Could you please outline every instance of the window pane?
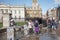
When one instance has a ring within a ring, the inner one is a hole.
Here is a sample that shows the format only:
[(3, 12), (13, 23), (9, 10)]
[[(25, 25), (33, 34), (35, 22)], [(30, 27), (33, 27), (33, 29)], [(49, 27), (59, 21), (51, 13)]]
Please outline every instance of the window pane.
[(19, 13), (20, 15), (20, 11), (19, 9)]
[(15, 9), (15, 13), (16, 15), (16, 11)]

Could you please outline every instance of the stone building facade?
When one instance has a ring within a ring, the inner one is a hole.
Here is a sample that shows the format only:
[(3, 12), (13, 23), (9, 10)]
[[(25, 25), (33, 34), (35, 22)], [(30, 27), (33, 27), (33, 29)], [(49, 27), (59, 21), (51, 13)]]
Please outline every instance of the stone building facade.
[(23, 21), (24, 21), (25, 15), (25, 10), (24, 6), (16, 6), (4, 5), (1, 4), (0, 7), (0, 20), (3, 21), (1, 19), (3, 18), (3, 14), (6, 10), (7, 13), (9, 13), (9, 10), (12, 15), (12, 19), (13, 17), (16, 21), (20, 21), (18, 20)]
[(38, 18), (42, 17), (42, 10), (39, 4), (38, 5), (38, 0), (32, 0), (32, 7), (26, 7), (26, 18), (30, 17), (31, 18), (36, 18), (34, 17)]
[(57, 20), (60, 20), (60, 7), (56, 7), (48, 10), (49, 17)]
[(0, 20), (3, 21), (1, 20), (3, 17), (3, 13), (4, 11), (2, 10), (6, 10), (7, 14), (8, 12), (9, 10), (10, 12), (11, 13), (13, 18), (14, 18), (15, 21), (24, 21), (26, 17), (27, 18), (36, 18), (34, 17), (39, 18), (43, 17), (42, 16), (42, 10), (38, 3), (38, 0), (32, 0), (32, 6), (31, 7), (21, 6), (14, 6), (8, 5), (0, 4)]
[(53, 18), (56, 19), (57, 15), (56, 16), (57, 10), (56, 8), (52, 8), (53, 9), (49, 9), (47, 12), (49, 18)]
[(60, 19), (60, 7), (58, 7), (57, 10), (57, 17), (59, 21)]
[(54, 7), (51, 11), (51, 15), (55, 20), (57, 17), (57, 9), (55, 8)]

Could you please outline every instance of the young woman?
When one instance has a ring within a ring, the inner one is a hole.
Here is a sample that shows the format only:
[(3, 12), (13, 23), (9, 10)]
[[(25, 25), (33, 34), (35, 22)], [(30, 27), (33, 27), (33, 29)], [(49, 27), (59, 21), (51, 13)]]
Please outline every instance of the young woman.
[(35, 22), (35, 31), (37, 35), (39, 32), (39, 24), (37, 20)]

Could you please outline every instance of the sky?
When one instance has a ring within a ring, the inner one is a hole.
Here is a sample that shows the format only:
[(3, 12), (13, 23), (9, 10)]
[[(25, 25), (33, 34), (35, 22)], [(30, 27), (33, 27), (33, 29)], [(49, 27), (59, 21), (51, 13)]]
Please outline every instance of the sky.
[[(60, 5), (60, 0), (38, 0), (38, 2), (40, 6), (42, 9), (42, 13), (45, 14), (48, 9), (53, 8), (58, 6), (59, 3)], [(20, 6), (24, 5), (28, 6), (32, 6), (32, 0), (0, 0), (0, 3), (8, 4), (13, 5), (22, 5)]]

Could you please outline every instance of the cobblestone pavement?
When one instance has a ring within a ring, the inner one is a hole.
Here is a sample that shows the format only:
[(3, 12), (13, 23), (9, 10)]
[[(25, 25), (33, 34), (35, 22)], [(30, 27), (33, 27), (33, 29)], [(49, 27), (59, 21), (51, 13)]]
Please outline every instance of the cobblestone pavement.
[(7, 33), (6, 32), (4, 33), (0, 33), (0, 40), (7, 40), (7, 36), (6, 38)]
[(29, 37), (25, 37), (19, 40), (39, 40), (39, 37), (34, 35), (30, 35)]
[(16, 36), (20, 36), (15, 38), (18, 38), (20, 40), (58, 40), (57, 37), (57, 36), (56, 32), (48, 33), (49, 32), (39, 34), (39, 35), (34, 34), (28, 35), (27, 36), (29, 37), (24, 36), (23, 32), (21, 35), (21, 32), (16, 33), (19, 34)]
[(57, 33), (52, 32), (54, 33), (48, 33), (40, 34), (39, 40), (58, 40), (57, 37), (59, 37), (55, 34)]
[(15, 36), (15, 40), (18, 40), (16, 39), (21, 40), (39, 40), (39, 36), (34, 34), (24, 36), (24, 34), (20, 32), (16, 32)]
[(40, 33), (39, 40), (60, 40), (59, 34), (60, 36), (59, 32), (60, 34), (60, 28), (58, 28), (58, 29), (54, 31), (53, 29), (52, 32), (49, 32), (49, 31), (45, 33), (41, 34)]
[[(17, 39), (22, 40), (58, 40), (57, 37), (56, 33), (50, 33), (52, 34), (47, 33), (43, 33), (42, 35), (42, 33), (38, 35), (34, 34), (29, 35), (25, 36), (24, 35), (24, 34), (19, 31), (17, 32), (16, 32), (14, 37), (15, 39), (13, 40), (19, 40)], [(7, 40), (6, 37), (6, 33), (2, 33), (4, 34), (0, 34), (0, 40)]]

